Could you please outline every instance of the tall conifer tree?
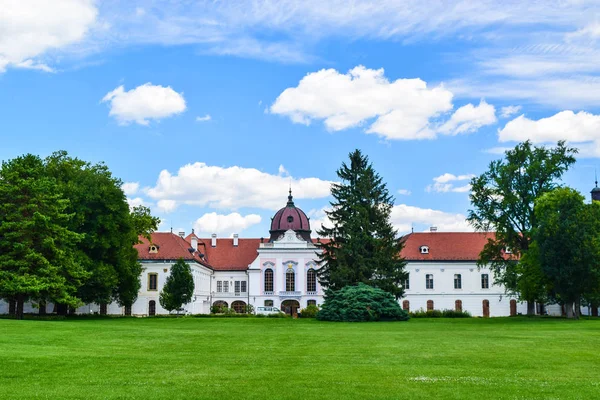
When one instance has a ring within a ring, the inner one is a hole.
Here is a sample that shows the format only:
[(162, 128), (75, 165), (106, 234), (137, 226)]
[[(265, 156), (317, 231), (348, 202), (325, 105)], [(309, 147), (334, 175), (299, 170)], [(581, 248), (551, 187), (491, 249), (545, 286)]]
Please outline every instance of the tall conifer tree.
[(383, 289), (398, 298), (404, 294), (402, 284), (408, 275), (404, 269), (406, 262), (399, 256), (404, 244), (390, 222), (393, 199), (379, 174), (375, 172), (367, 156), (363, 155), (359, 149), (349, 154), (349, 164), (343, 163), (337, 174), (341, 182), (332, 185), (332, 194), (334, 201), (330, 202), (332, 209), (326, 213), (333, 226), (320, 229), (317, 233), (322, 237), (327, 237), (332, 239), (319, 244), (324, 251), (320, 257), (319, 281), (331, 290), (338, 290), (348, 285), (363, 283)]

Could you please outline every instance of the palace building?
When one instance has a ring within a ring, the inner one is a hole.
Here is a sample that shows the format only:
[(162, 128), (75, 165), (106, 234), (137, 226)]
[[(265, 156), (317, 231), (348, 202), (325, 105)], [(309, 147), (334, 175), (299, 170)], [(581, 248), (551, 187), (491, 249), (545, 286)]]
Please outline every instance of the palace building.
[[(191, 266), (195, 287), (192, 301), (183, 307), (186, 314), (208, 314), (213, 307), (233, 308), (236, 312), (246, 312), (248, 304), (257, 307), (275, 307), (291, 315), (310, 304), (321, 305), (324, 300), (324, 290), (317, 278), (319, 248), (311, 235), (310, 220), (304, 212), (296, 206), (290, 191), (287, 203), (272, 218), (269, 234), (266, 238), (240, 238), (237, 234), (230, 238), (218, 238), (215, 233), (209, 238), (198, 237), (194, 232), (186, 236), (184, 232), (156, 232), (136, 246), (143, 269), (141, 277), (141, 288), (136, 301), (131, 308), (120, 307), (115, 303), (103, 306), (90, 304), (77, 308), (76, 313), (92, 313), (146, 316), (169, 313), (159, 304), (159, 295), (174, 263), (181, 257)], [(404, 281), (405, 297), (399, 300), (403, 308), (410, 311), (451, 309), (468, 311), (474, 316), (490, 317), (515, 315), (526, 312), (526, 305), (506, 295), (504, 287), (495, 284), (492, 270), (477, 267), (476, 261), (487, 240), (494, 233), (456, 232), (436, 232), (432, 228), (432, 232), (407, 234), (402, 255), (407, 261), (408, 280)], [(8, 305), (0, 301), (0, 313), (8, 313)], [(37, 312), (35, 305), (27, 304), (24, 312)]]

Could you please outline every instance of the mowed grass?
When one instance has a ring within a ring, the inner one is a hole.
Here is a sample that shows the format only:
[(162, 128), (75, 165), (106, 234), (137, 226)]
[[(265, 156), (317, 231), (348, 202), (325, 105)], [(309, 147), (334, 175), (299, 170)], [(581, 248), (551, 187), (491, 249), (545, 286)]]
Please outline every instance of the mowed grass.
[(600, 399), (600, 320), (569, 321), (558, 319), (507, 318), (447, 320), (435, 319), (377, 323), (328, 323), (311, 320), (272, 319), (123, 318), (109, 319), (46, 321), (0, 320), (0, 399), (395, 399)]

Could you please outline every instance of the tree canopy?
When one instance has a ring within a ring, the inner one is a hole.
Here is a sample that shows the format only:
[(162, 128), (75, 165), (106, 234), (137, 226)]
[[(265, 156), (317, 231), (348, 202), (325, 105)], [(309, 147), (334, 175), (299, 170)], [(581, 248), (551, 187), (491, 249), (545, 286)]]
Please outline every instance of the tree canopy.
[[(468, 221), (479, 231), (495, 231), (495, 238), (489, 239), (479, 257), (478, 265), (488, 265), (494, 271), (497, 281), (505, 286), (510, 293), (517, 294), (528, 303), (528, 313), (534, 313), (533, 303), (544, 298), (547, 289), (543, 286), (544, 280), (539, 279), (539, 266), (534, 262), (520, 262), (528, 251), (532, 240), (532, 231), (538, 225), (533, 205), (539, 197), (555, 189), (564, 172), (574, 163), (577, 149), (567, 147), (564, 141), (559, 141), (556, 147), (550, 148), (533, 146), (528, 140), (507, 151), (503, 159), (491, 162), (486, 172), (472, 179), (472, 190), (470, 196), (472, 207), (468, 214)], [(507, 249), (512, 251), (512, 256), (507, 255)]]
[(331, 193), (334, 199), (331, 203), (331, 210), (325, 212), (332, 225), (319, 230), (318, 235), (332, 239), (319, 245), (324, 250), (320, 257), (319, 281), (331, 290), (338, 290), (346, 286), (364, 283), (383, 289), (398, 298), (403, 294), (402, 282), (408, 277), (404, 269), (406, 262), (401, 258), (400, 253), (403, 247), (403, 241), (397, 237), (397, 233), (390, 221), (393, 199), (381, 177), (374, 169), (367, 156), (363, 155), (359, 149), (349, 154), (349, 165), (344, 161), (336, 173), (342, 182), (332, 185)]
[(565, 305), (566, 313), (568, 317), (578, 316), (581, 298), (586, 294), (600, 294), (600, 203), (584, 204), (584, 197), (573, 189), (567, 188), (558, 188), (543, 195), (536, 201), (535, 212), (538, 225), (534, 231), (532, 249), (538, 257), (542, 270), (549, 280), (551, 291), (559, 302)]
[(194, 282), (191, 268), (181, 257), (171, 268), (171, 274), (167, 277), (166, 282), (160, 294), (159, 301), (162, 307), (170, 312), (173, 310), (180, 310), (183, 304), (191, 303), (194, 289)]

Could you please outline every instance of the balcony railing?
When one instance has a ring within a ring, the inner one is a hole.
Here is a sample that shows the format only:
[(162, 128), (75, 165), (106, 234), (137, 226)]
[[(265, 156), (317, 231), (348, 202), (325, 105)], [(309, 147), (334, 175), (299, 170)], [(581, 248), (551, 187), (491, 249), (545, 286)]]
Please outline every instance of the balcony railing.
[(279, 296), (285, 297), (286, 296), (294, 296), (292, 297), (300, 296), (302, 295), (301, 291), (280, 291), (279, 294)]
[(247, 296), (247, 292), (215, 292), (214, 291), (213, 296), (218, 297), (245, 297)]
[(317, 291), (307, 291), (306, 294), (309, 295), (316, 295), (318, 294)]

